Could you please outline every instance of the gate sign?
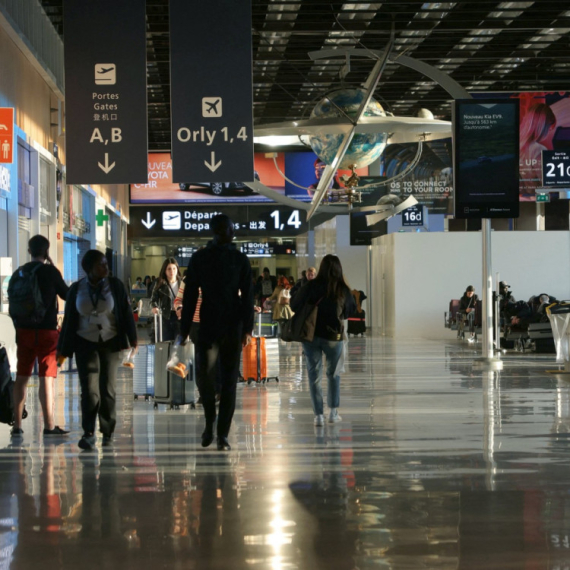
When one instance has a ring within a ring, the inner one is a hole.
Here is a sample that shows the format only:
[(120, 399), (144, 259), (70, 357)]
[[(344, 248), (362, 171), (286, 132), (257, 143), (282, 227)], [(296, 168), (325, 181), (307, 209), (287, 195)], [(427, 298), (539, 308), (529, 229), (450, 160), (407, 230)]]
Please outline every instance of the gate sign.
[(130, 184), (147, 182), (147, 116), (145, 0), (64, 0), (65, 56), (67, 184)]
[(401, 215), (402, 217), (402, 227), (420, 227), (424, 225), (423, 209), (423, 205), (415, 205), (403, 211)]
[[(566, 189), (570, 188), (570, 150), (554, 150), (556, 151), (542, 150), (542, 182), (544, 187)], [(539, 191), (537, 188), (537, 202)]]
[(14, 128), (14, 108), (0, 108), (0, 163), (13, 163)]
[(173, 181), (177, 183), (196, 181), (211, 182), (254, 181), (253, 153), (252, 64), (251, 0), (211, 0), (199, 2), (184, 0), (170, 0), (171, 97)]

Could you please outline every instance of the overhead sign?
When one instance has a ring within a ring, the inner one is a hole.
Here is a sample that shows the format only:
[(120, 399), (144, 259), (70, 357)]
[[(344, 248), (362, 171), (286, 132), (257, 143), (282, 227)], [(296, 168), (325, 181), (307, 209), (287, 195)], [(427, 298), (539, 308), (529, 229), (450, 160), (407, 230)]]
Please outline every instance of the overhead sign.
[(519, 101), (515, 99), (470, 99), (455, 101), (453, 117), (454, 135), (454, 160), (455, 218), (513, 218), (519, 216)]
[[(542, 150), (542, 181), (544, 187), (565, 188), (570, 188), (570, 150), (560, 150), (554, 151)], [(538, 194), (537, 199), (538, 202)]]
[(205, 2), (190, 2), (186, 0), (170, 0), (171, 100), (173, 179), (176, 183), (199, 182), (254, 181), (253, 155), (252, 36), (251, 0), (228, 1), (224, 0), (209, 0)]
[(0, 108), (0, 163), (13, 163), (14, 132), (14, 108)]
[(402, 226), (407, 227), (420, 227), (424, 225), (423, 206), (417, 205), (406, 209), (401, 213), (402, 219)]
[(66, 113), (66, 148), (67, 184), (126, 184), (147, 182), (147, 117), (145, 0), (64, 0)]
[(271, 236), (295, 236), (308, 230), (305, 211), (282, 206), (213, 207), (176, 207), (168, 206), (160, 207), (153, 206), (149, 207), (131, 207), (129, 231), (132, 237), (202, 237), (206, 238), (211, 235), (210, 224), (212, 218), (219, 214), (226, 214), (234, 221), (236, 236), (242, 236), (251, 238)]

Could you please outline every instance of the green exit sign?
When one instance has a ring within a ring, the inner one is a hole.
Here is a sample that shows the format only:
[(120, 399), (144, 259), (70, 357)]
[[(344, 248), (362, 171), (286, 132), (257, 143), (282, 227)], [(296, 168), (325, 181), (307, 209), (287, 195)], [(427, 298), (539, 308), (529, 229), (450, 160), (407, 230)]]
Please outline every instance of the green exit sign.
[(537, 194), (536, 197), (536, 202), (550, 202), (550, 195), (547, 193), (543, 194)]

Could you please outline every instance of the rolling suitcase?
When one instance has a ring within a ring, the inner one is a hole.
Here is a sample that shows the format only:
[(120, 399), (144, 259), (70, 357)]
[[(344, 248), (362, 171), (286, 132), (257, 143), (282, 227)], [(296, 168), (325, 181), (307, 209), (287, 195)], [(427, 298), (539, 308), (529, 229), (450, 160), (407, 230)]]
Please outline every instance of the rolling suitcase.
[(136, 400), (142, 397), (147, 401), (154, 396), (154, 373), (155, 351), (155, 345), (140, 345), (137, 353), (134, 358), (133, 381), (133, 385), (134, 399)]
[[(195, 409), (195, 366), (194, 347), (192, 343), (188, 346), (190, 353), (189, 358), (186, 364), (188, 372), (184, 379), (176, 374), (167, 371), (167, 364), (171, 357), (174, 344), (172, 341), (163, 341), (159, 340), (155, 345), (154, 358), (154, 407), (157, 408), (159, 404), (165, 404), (170, 406), (170, 409), (177, 409), (182, 405), (189, 405)], [(162, 339), (162, 319), (155, 319), (155, 329), (158, 338)]]
[(348, 318), (347, 335), (357, 335), (362, 334), (363, 336), (366, 332), (365, 311), (361, 309), (361, 312), (356, 311)]
[(242, 375), (244, 379), (249, 384), (254, 381), (258, 383), (264, 383), (274, 378), (279, 383), (279, 342), (277, 338), (254, 337), (249, 345), (243, 349), (242, 355), (243, 371)]
[(256, 319), (253, 332), (254, 336), (259, 337), (272, 338), (277, 337), (278, 327), (276, 322), (274, 322), (272, 312), (266, 312), (264, 313), (256, 313), (255, 318)]

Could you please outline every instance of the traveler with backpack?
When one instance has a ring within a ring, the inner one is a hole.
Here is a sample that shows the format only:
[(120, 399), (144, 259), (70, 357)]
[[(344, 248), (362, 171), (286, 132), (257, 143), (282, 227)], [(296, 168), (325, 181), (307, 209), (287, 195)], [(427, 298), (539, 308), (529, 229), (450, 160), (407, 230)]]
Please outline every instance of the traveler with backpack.
[(43, 235), (35, 235), (28, 241), (28, 248), (32, 261), (18, 268), (12, 276), (8, 286), (9, 312), (16, 329), (17, 359), (17, 374), (14, 390), (14, 424), (11, 433), (14, 438), (23, 436), (22, 415), (25, 406), (27, 386), (37, 358), (39, 378), (39, 396), (44, 422), (43, 435), (65, 435), (69, 432), (54, 424), (54, 380), (57, 375), (56, 351), (59, 334), (57, 330), (58, 303), (56, 297), (66, 300), (68, 289), (60, 272), (53, 264), (48, 254), (50, 243)]
[(127, 290), (119, 279), (110, 276), (106, 256), (98, 250), (88, 250), (80, 263), (87, 277), (80, 280), (71, 286), (67, 300), (61, 334), (58, 345), (58, 354), (70, 358), (75, 352), (81, 391), (81, 403), (83, 435), (77, 446), (88, 451), (96, 446), (95, 428), (98, 416), (100, 430), (103, 435), (103, 446), (111, 445), (116, 422), (116, 383), (118, 366), (121, 360), (121, 350), (137, 347), (136, 327)]

